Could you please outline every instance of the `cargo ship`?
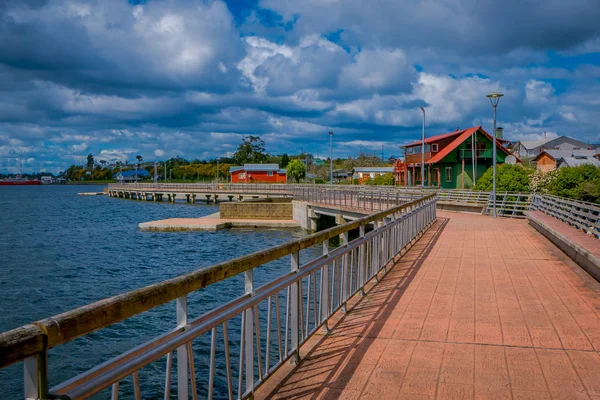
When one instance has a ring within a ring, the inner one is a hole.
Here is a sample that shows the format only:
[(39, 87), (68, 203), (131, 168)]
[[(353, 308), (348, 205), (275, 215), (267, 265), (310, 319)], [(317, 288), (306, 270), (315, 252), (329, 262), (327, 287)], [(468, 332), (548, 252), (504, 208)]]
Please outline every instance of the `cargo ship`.
[(41, 180), (24, 178), (20, 177), (15, 177), (17, 178), (12, 178), (0, 179), (0, 186), (27, 185), (41, 185)]

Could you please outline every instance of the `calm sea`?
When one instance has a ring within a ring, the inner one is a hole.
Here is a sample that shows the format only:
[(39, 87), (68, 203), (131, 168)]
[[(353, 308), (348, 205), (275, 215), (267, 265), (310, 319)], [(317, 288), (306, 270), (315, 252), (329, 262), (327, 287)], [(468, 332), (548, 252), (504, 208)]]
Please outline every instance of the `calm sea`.
[[(78, 191), (102, 191), (103, 187), (83, 186), (32, 186), (28, 187), (0, 187), (0, 331), (4, 331), (102, 299), (170, 278), (229, 259), (304, 236), (303, 230), (236, 230), (215, 232), (186, 232), (156, 233), (140, 232), (137, 227), (140, 222), (175, 217), (199, 217), (219, 211), (217, 206), (142, 202), (98, 196), (77, 196)], [(169, 303), (144, 314), (91, 334), (50, 351), (49, 360), (50, 386), (55, 385), (175, 326), (175, 304)], [(243, 293), (243, 277), (236, 277), (190, 295), (189, 305), (192, 318)], [(0, 395), (3, 399), (22, 398), (22, 363), (0, 370)], [(161, 396), (164, 379), (164, 362), (158, 362), (142, 371), (141, 376), (146, 398), (157, 398)], [(266, 265), (254, 273), (257, 286), (289, 270), (289, 261), (283, 260)], [(131, 387), (125, 382), (121, 391), (122, 398), (131, 398)], [(207, 355), (198, 351), (196, 357), (202, 365)], [(107, 398), (109, 393), (104, 393), (96, 398)]]

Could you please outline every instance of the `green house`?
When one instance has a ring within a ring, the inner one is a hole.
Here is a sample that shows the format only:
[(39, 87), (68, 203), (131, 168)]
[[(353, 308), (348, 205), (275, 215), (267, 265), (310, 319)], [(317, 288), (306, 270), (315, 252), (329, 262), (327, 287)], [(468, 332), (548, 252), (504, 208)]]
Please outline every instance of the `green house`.
[[(448, 189), (454, 189), (471, 188), (474, 184), (493, 163), (493, 145), (494, 139), (480, 126), (466, 129), (426, 138), (424, 151), (425, 163), (425, 185)], [(421, 186), (421, 163), (422, 141), (420, 140), (403, 146), (405, 153), (405, 160), (397, 162), (395, 168), (396, 183), (405, 186)], [(504, 163), (508, 156), (514, 157), (504, 146), (507, 141), (500, 139), (496, 139), (497, 153), (497, 163)]]

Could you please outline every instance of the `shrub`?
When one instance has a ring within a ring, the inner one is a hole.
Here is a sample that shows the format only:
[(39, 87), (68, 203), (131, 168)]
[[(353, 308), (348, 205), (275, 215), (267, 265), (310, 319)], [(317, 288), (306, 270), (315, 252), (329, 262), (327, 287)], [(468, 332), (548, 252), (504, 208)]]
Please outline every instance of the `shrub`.
[(600, 168), (589, 164), (586, 164), (575, 167), (567, 167), (561, 168), (556, 172), (556, 176), (548, 185), (548, 193), (557, 196), (596, 203), (600, 203)]
[[(519, 165), (499, 164), (497, 167), (497, 171), (496, 188), (498, 192), (529, 192), (530, 190), (529, 184), (530, 182), (529, 176), (533, 173), (533, 170), (525, 168)], [(491, 191), (493, 188), (493, 169), (491, 166), (477, 181), (474, 189), (480, 191)]]

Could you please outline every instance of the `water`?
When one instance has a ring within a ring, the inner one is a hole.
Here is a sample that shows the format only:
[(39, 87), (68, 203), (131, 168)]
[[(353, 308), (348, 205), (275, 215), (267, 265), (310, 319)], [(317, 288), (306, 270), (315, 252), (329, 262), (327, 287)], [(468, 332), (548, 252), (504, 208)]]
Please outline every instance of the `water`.
[[(303, 230), (236, 230), (215, 232), (180, 232), (158, 233), (140, 232), (137, 227), (140, 222), (175, 217), (200, 217), (219, 211), (217, 206), (142, 202), (98, 196), (77, 196), (80, 191), (101, 191), (103, 187), (83, 186), (30, 186), (26, 187), (0, 187), (0, 321), (1, 332), (102, 299), (180, 275), (228, 259), (273, 246), (305, 235)], [(50, 386), (54, 385), (79, 373), (175, 326), (175, 306), (172, 302), (141, 315), (91, 334), (50, 351), (49, 362)], [(194, 317), (243, 293), (242, 277), (236, 277), (192, 294), (189, 301), (190, 315)], [(2, 398), (22, 398), (22, 363), (0, 370), (0, 393)], [(289, 270), (289, 261), (280, 259), (255, 271), (255, 283), (259, 285)], [(164, 381), (164, 363), (157, 363), (141, 373), (142, 382), (160, 382), (150, 393), (151, 398), (157, 396)], [(124, 385), (122, 393), (127, 399), (131, 389)], [(195, 354), (203, 359), (206, 354)], [(163, 375), (156, 379), (159, 370)]]

